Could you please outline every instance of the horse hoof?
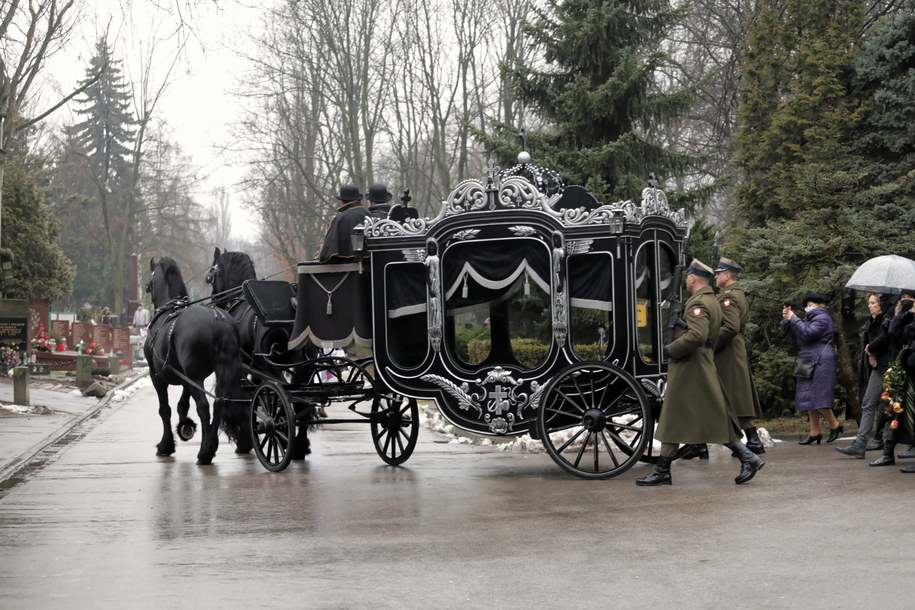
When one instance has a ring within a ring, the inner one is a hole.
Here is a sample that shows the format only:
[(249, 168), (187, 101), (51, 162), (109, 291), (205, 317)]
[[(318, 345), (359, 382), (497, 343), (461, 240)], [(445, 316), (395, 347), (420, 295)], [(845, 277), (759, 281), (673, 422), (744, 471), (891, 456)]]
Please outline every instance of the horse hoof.
[(168, 448), (164, 448), (157, 445), (157, 450), (156, 455), (159, 457), (167, 457), (172, 455), (175, 451), (175, 447)]
[(246, 455), (250, 453), (252, 449), (251, 447), (246, 448), (240, 447), (236, 447), (235, 452), (236, 454), (241, 455)]
[(212, 458), (198, 458), (197, 463), (197, 465), (201, 466), (205, 466), (212, 465)]
[(181, 440), (186, 442), (190, 440), (194, 437), (196, 430), (196, 423), (188, 423), (186, 424), (181, 424), (177, 426), (176, 431), (178, 436)]

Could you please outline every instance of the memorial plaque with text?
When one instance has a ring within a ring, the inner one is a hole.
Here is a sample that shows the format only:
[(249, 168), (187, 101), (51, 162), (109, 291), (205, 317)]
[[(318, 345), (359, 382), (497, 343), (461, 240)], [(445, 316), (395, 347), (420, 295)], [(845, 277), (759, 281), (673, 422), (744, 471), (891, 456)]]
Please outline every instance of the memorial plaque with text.
[(0, 317), (0, 345), (12, 347), (20, 351), (25, 351), (28, 341), (28, 331), (29, 319), (25, 317), (20, 318), (4, 317)]

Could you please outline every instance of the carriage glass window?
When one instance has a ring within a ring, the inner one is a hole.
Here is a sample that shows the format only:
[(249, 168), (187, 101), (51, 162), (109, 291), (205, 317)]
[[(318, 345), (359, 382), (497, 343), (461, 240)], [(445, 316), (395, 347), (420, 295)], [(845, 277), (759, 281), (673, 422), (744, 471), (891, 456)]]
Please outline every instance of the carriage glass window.
[(613, 297), (613, 282), (612, 255), (606, 252), (571, 255), (568, 260), (571, 340), (573, 348), (578, 357), (583, 360), (601, 359), (611, 352), (613, 341), (612, 323)]
[(427, 311), (426, 266), (421, 263), (396, 263), (385, 266), (385, 292), (387, 321), (386, 336), (388, 354), (394, 364), (404, 368), (414, 368), (422, 363), (427, 353)]
[(538, 239), (517, 239), (468, 242), (460, 243), (448, 248), (442, 257), (443, 288), (445, 292), (446, 334), (451, 353), (463, 364), (473, 366), (485, 364), (506, 364), (528, 369), (535, 368), (544, 362), (550, 350), (552, 333), (550, 302), (550, 257), (548, 247)]
[(656, 361), (655, 350), (655, 339), (657, 331), (655, 320), (655, 294), (654, 287), (655, 275), (654, 271), (655, 261), (655, 252), (654, 243), (650, 242), (641, 245), (636, 256), (636, 262), (634, 270), (635, 284), (635, 318), (637, 343), (639, 354), (644, 362), (652, 363)]
[[(679, 293), (673, 292), (677, 288), (673, 284), (673, 270), (675, 266), (676, 256), (667, 243), (658, 242), (658, 272), (659, 302), (672, 302)], [(661, 329), (662, 333), (668, 328), (669, 318), (669, 307), (663, 307), (660, 312), (661, 314)]]
[(667, 309), (660, 309), (659, 304), (671, 295), (672, 274), (674, 255), (666, 244), (650, 241), (640, 246), (636, 256), (635, 271), (635, 318), (637, 343), (640, 356), (645, 363), (653, 363), (658, 361), (657, 351), (660, 345), (659, 327), (663, 327), (669, 318)]

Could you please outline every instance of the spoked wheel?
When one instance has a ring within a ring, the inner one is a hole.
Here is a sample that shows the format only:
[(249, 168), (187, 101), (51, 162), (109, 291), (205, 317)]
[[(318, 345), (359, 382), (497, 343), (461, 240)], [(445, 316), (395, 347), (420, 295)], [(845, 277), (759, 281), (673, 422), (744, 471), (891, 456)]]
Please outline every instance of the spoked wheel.
[(379, 456), (389, 465), (399, 465), (406, 461), (411, 455), (415, 447), (418, 435), (419, 425), (418, 405), (415, 399), (394, 395), (377, 395), (373, 401), (371, 409), (372, 416), (371, 427), (371, 432), (374, 445)]
[(269, 470), (279, 472), (286, 468), (293, 456), (293, 444), (296, 430), (294, 410), (282, 386), (272, 381), (265, 381), (257, 389), (252, 400), (252, 438), (255, 452), (262, 465)]
[(579, 477), (590, 479), (607, 479), (618, 475), (630, 468), (641, 456), (650, 440), (653, 423), (650, 406), (642, 390), (630, 375), (618, 367), (604, 362), (584, 362), (573, 364), (560, 371), (545, 388), (538, 416), (538, 425), (542, 441), (553, 460), (565, 470)]

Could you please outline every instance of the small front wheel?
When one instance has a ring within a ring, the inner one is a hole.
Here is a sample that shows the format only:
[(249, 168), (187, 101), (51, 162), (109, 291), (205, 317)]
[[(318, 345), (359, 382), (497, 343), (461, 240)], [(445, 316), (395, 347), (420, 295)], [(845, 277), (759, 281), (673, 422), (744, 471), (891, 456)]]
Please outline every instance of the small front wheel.
[(264, 467), (274, 472), (282, 471), (287, 467), (293, 456), (293, 446), (296, 428), (295, 413), (285, 391), (281, 385), (272, 381), (264, 381), (257, 389), (252, 400), (251, 425), (254, 450), (259, 460)]
[(398, 465), (403, 463), (411, 456), (417, 441), (419, 426), (418, 404), (414, 398), (407, 398), (397, 395), (376, 395), (371, 408), (371, 432), (374, 445), (379, 456), (389, 465)]

